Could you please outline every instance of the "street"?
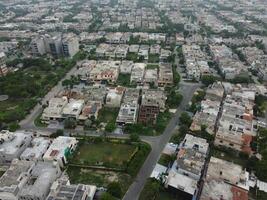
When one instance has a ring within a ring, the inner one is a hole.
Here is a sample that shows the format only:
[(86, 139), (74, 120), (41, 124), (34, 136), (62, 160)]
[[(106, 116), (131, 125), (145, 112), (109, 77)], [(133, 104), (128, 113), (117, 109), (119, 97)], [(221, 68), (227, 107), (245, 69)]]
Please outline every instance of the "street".
[[(151, 145), (151, 151), (140, 170), (137, 176), (132, 184), (129, 188), (124, 197), (123, 200), (133, 200), (138, 199), (141, 192), (146, 182), (153, 170), (160, 157), (161, 153), (163, 149), (170, 139), (174, 131), (178, 124), (180, 115), (184, 111), (185, 111), (188, 104), (191, 100), (195, 91), (202, 85), (198, 83), (185, 82), (181, 79), (179, 91), (183, 95), (183, 99), (169, 123), (165, 129), (162, 135), (158, 136), (141, 136), (140, 138)], [(34, 121), (42, 111), (42, 105), (37, 104), (29, 115), (25, 119), (20, 122), (21, 129), (32, 131), (40, 131), (44, 133), (51, 133), (56, 131), (56, 128), (42, 127), (37, 127), (34, 125)], [(42, 104), (46, 104), (48, 100), (56, 95), (59, 91), (63, 89), (62, 82), (65, 79), (70, 78), (72, 74), (74, 74), (76, 67), (73, 67), (66, 75), (42, 100)], [(104, 133), (93, 131), (88, 132), (83, 131), (71, 130), (64, 130), (67, 135), (69, 131), (73, 135), (83, 135), (98, 136)], [(126, 135), (108, 135), (112, 137), (123, 138), (127, 138), (130, 136), (125, 134)]]
[(146, 160), (140, 170), (137, 176), (132, 184), (126, 193), (123, 199), (124, 200), (137, 200), (146, 182), (153, 170), (160, 157), (160, 155), (166, 144), (167, 144), (171, 137), (174, 132), (174, 130), (177, 125), (179, 121), (180, 114), (185, 110), (187, 105), (190, 101), (193, 96), (193, 95), (196, 90), (201, 85), (194, 83), (187, 83), (185, 82), (180, 84), (180, 91), (183, 96), (183, 100), (178, 108), (176, 112), (163, 133), (161, 136), (157, 137), (157, 140), (152, 143), (151, 145), (152, 149)]

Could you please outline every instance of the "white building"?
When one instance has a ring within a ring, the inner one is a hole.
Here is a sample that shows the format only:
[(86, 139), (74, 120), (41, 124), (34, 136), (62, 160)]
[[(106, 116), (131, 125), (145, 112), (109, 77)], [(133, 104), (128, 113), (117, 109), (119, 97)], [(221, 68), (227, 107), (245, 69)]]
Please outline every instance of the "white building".
[(35, 161), (40, 160), (38, 161), (42, 160), (42, 158), (44, 154), (47, 150), (49, 146), (51, 143), (50, 139), (45, 138), (41, 137), (37, 137), (32, 140), (29, 146), (29, 148), (28, 146), (22, 154), (21, 153), (20, 159), (25, 160), (30, 160)]
[(61, 171), (58, 165), (55, 165), (55, 167), (52, 163), (46, 162), (39, 162), (31, 169), (33, 170), (28, 171), (27, 178), (27, 182), (25, 182), (18, 195), (18, 200), (45, 200), (48, 194), (49, 194), (50, 188), (54, 181), (61, 175)]
[(62, 113), (62, 117), (65, 118), (73, 118), (78, 119), (81, 112), (84, 106), (85, 101), (81, 99), (77, 100), (73, 99), (70, 99), (68, 104), (63, 108)]
[(109, 90), (107, 95), (106, 98), (106, 106), (109, 107), (120, 107), (122, 100), (123, 95), (125, 90), (125, 88), (121, 87), (117, 87), (113, 89), (111, 89)]
[(79, 41), (76, 35), (72, 34), (65, 34), (64, 36), (63, 34), (62, 43), (62, 51), (64, 56), (69, 57), (73, 57), (77, 52), (78, 54), (79, 48)]
[(67, 162), (67, 155), (71, 153), (75, 150), (76, 147), (78, 142), (76, 139), (77, 138), (71, 137), (59, 136), (54, 140), (47, 151), (43, 157), (44, 161), (58, 162), (61, 167), (63, 167)]
[(28, 133), (22, 132), (14, 132), (4, 131), (4, 130), (0, 132), (0, 163), (5, 163), (10, 162), (14, 159), (19, 157), (24, 150), (28, 147), (32, 139), (33, 135)]
[(39, 36), (39, 37), (34, 38), (31, 42), (30, 47), (33, 55), (37, 56), (42, 55), (44, 55), (46, 52), (46, 47), (44, 42), (44, 38)]
[(94, 196), (96, 192), (96, 186), (92, 185), (76, 184), (78, 185), (71, 184), (66, 176), (62, 175), (57, 181), (55, 181), (51, 187), (50, 193), (46, 200), (57, 200), (62, 199), (63, 196), (64, 198), (64, 200), (93, 200)]

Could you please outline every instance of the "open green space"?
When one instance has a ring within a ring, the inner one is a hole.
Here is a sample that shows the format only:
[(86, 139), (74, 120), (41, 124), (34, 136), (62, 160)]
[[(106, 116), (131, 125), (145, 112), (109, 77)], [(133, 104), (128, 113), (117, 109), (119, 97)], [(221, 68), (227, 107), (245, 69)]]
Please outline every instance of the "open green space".
[(107, 187), (111, 183), (117, 182), (120, 184), (123, 194), (127, 191), (134, 178), (140, 169), (144, 162), (151, 149), (149, 145), (143, 142), (133, 142), (133, 143), (129, 140), (125, 140), (112, 138), (100, 137), (84, 137), (86, 138), (80, 139), (79, 144), (74, 154), (69, 157), (70, 162), (67, 167), (67, 172), (69, 176), (71, 183), (78, 183), (89, 184), (95, 185), (101, 187)]
[(79, 145), (79, 146), (76, 152), (71, 161), (71, 162), (76, 164), (91, 165), (97, 165), (109, 167), (116, 167), (120, 168), (127, 163), (131, 156), (131, 155), (135, 153), (136, 147), (133, 145), (116, 143), (106, 142), (97, 143), (89, 142), (84, 142)]

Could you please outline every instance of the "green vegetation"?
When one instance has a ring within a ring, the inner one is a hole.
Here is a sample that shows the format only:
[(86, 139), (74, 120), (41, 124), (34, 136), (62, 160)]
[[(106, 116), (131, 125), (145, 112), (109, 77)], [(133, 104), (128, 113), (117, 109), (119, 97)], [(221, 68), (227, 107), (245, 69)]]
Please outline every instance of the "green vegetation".
[(138, 54), (137, 53), (129, 52), (128, 51), (126, 58), (128, 60), (135, 61), (133, 62), (138, 62)]
[(76, 119), (72, 118), (68, 118), (64, 120), (64, 128), (67, 129), (74, 129), (76, 127), (77, 123)]
[(43, 123), (41, 119), (42, 113), (43, 112), (41, 112), (34, 121), (35, 126), (40, 127), (47, 127), (47, 124)]
[(258, 95), (255, 97), (255, 101), (254, 112), (255, 116), (258, 116), (263, 117), (266, 111), (267, 107), (267, 100), (264, 96), (260, 95)]
[(159, 65), (157, 64), (147, 64), (146, 69), (158, 69), (159, 67)]
[(127, 170), (126, 170), (128, 174), (129, 174), (133, 177), (135, 177), (139, 171), (139, 170), (143, 164), (149, 153), (150, 153), (151, 149), (150, 145), (149, 145), (146, 143), (140, 143), (136, 146), (138, 146), (138, 150), (132, 158), (130, 162), (128, 163)]
[(166, 154), (162, 154), (158, 162), (160, 164), (164, 166), (168, 167), (169, 163), (174, 161), (176, 157), (176, 155), (172, 155), (172, 156)]
[(174, 200), (172, 199), (179, 200), (190, 200), (192, 197), (191, 198), (183, 193), (182, 192), (172, 193), (171, 191), (167, 191), (161, 183), (155, 179), (149, 178), (146, 183), (144, 188), (141, 193), (139, 200), (161, 200)]
[(141, 135), (153, 135), (153, 136), (162, 134), (164, 130), (172, 116), (172, 115), (170, 112), (166, 111), (165, 112), (159, 113), (157, 120), (155, 124), (150, 124), (144, 125), (139, 123), (135, 124), (130, 124), (126, 125), (124, 131), (129, 134), (131, 134), (135, 133)]
[(0, 78), (0, 82), (1, 94), (9, 95), (9, 100), (7, 101), (0, 102), (0, 121), (5, 122), (3, 123), (17, 122), (23, 119), (30, 111), (51, 88), (75, 65), (76, 61), (74, 60), (57, 60), (53, 66), (50, 62), (41, 58), (35, 59), (26, 59), (20, 60), (15, 61), (18, 63), (22, 63), (24, 67), (18, 71), (13, 73), (10, 73), (6, 76)]
[(77, 150), (76, 150), (75, 154), (71, 160), (72, 165), (73, 164), (77, 164), (93, 166), (99, 166), (112, 167), (112, 168), (116, 167), (120, 169), (121, 168), (125, 168), (128, 160), (135, 151), (136, 149), (137, 148), (133, 145), (116, 143), (108, 142), (94, 142), (80, 141), (80, 143)]
[(157, 54), (149, 54), (148, 61), (150, 63), (158, 63), (159, 61), (159, 55)]
[(183, 96), (173, 87), (171, 88), (166, 88), (168, 94), (167, 95), (166, 106), (167, 104), (168, 108), (172, 108), (170, 109), (177, 108), (179, 106), (183, 98)]
[(215, 76), (211, 75), (204, 75), (201, 77), (201, 81), (206, 87), (214, 83), (217, 79)]
[(79, 145), (74, 154), (70, 156), (70, 161), (67, 167), (67, 172), (72, 183), (92, 184), (100, 187), (107, 187), (107, 191), (108, 195), (118, 198), (122, 197), (127, 190), (145, 160), (151, 149), (148, 144), (141, 142), (137, 142), (131, 143), (130, 140), (96, 137), (86, 137), (79, 141)]
[(205, 95), (206, 95), (204, 91), (200, 90), (196, 92), (191, 100), (191, 104), (189, 110), (190, 111), (194, 113), (197, 112), (197, 111), (200, 107), (200, 102), (204, 99)]
[(122, 197), (122, 193), (121, 186), (119, 182), (114, 182), (110, 183), (107, 187), (107, 193), (108, 193), (117, 198), (121, 198)]
[(104, 107), (99, 111), (98, 116), (98, 120), (101, 122), (113, 122), (115, 123), (119, 110), (118, 108), (110, 108)]
[(131, 82), (130, 81), (131, 75), (129, 74), (122, 74), (120, 73), (117, 80), (117, 84), (121, 86), (128, 87), (132, 86), (131, 85)]

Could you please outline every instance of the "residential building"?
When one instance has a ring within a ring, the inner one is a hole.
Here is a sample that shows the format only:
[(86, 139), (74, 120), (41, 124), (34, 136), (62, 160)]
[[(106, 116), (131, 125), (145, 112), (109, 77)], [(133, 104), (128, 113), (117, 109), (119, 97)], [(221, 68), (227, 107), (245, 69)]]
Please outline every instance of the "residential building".
[(36, 56), (41, 56), (45, 54), (46, 52), (46, 47), (44, 42), (44, 38), (41, 36), (39, 36), (35, 38), (31, 41), (30, 47), (33, 55)]
[(85, 104), (85, 101), (82, 99), (77, 100), (75, 99), (69, 99), (67, 104), (64, 107), (62, 111), (62, 118), (71, 118), (78, 119), (81, 112)]
[(219, 200), (223, 199), (228, 200), (234, 200), (238, 199), (243, 200), (248, 200), (248, 195), (249, 185), (248, 181), (249, 177), (249, 173), (240, 166), (231, 162), (230, 162), (213, 157), (211, 157), (208, 167), (207, 174), (205, 180), (204, 186), (202, 191), (200, 199), (203, 200), (210, 199)]
[(101, 61), (103, 62), (98, 62), (94, 68), (90, 71), (89, 79), (91, 82), (98, 83), (103, 83), (107, 82), (110, 83), (115, 83), (117, 79), (119, 74), (120, 62), (116, 61)]
[(139, 105), (139, 89), (129, 88), (125, 90), (125, 92), (122, 104), (121, 105), (118, 116), (117, 115), (116, 123), (119, 125), (132, 124), (136, 123), (138, 115)]
[(207, 141), (203, 139), (196, 137), (187, 134), (184, 139), (180, 144), (178, 153), (177, 158), (174, 162), (173, 165), (169, 171), (169, 173), (165, 182), (165, 187), (169, 189), (174, 191), (178, 190), (185, 193), (193, 199), (195, 199), (199, 194), (200, 190), (198, 182), (199, 182), (203, 175), (204, 168), (206, 161), (207, 154), (209, 149), (209, 145)]
[(164, 63), (160, 63), (159, 67), (158, 84), (160, 86), (164, 86), (173, 84), (173, 75), (172, 66), (170, 64)]
[(0, 77), (7, 75), (7, 74), (9, 71), (7, 66), (6, 65), (6, 56), (4, 52), (0, 52)]
[(133, 83), (142, 84), (143, 82), (144, 77), (145, 73), (145, 66), (147, 66), (143, 63), (134, 63), (134, 65), (132, 69), (131, 76), (131, 81), (130, 79), (131, 83)]
[(125, 89), (126, 88), (122, 87), (119, 86), (113, 89), (109, 89), (109, 90), (106, 97), (106, 106), (109, 107), (117, 107), (119, 108), (121, 104)]
[(62, 38), (62, 52), (64, 56), (69, 57), (73, 57), (77, 52), (78, 54), (79, 48), (79, 41), (76, 35), (74, 34), (68, 33), (70, 34), (64, 34)]
[(68, 100), (67, 97), (63, 97), (59, 98), (60, 97), (54, 97), (56, 98), (52, 98), (49, 100), (48, 107), (46, 107), (43, 111), (41, 118), (43, 122), (48, 123), (53, 120), (58, 120), (62, 118), (62, 112), (64, 107), (68, 104)]
[(150, 123), (155, 124), (159, 113), (165, 110), (165, 102), (167, 98), (163, 91), (161, 90), (155, 90), (149, 89), (151, 90), (143, 90), (142, 93), (142, 98), (139, 113), (138, 121), (142, 123), (148, 124)]
[(67, 162), (67, 158), (75, 149), (77, 145), (78, 141), (73, 137), (60, 136), (55, 139), (54, 140), (46, 152), (43, 157), (44, 161), (48, 161), (58, 163), (62, 168)]
[(7, 200), (18, 200), (18, 194), (28, 180), (28, 175), (29, 171), (33, 168), (35, 164), (33, 161), (29, 161), (14, 159), (11, 163), (10, 167), (7, 170), (0, 178), (0, 199)]
[(10, 163), (13, 159), (18, 158), (22, 153), (29, 145), (32, 140), (33, 136), (31, 133), (28, 133), (20, 131), (15, 132), (11, 132), (4, 130), (3, 129), (0, 133), (0, 163)]
[(53, 182), (61, 175), (61, 172), (60, 167), (49, 162), (37, 162), (30, 172), (28, 172), (27, 177), (28, 175), (27, 180), (19, 192), (18, 196), (18, 200), (32, 199), (37, 200), (45, 200), (48, 194), (49, 194), (50, 188)]
[(61, 177), (52, 184), (50, 192), (46, 200), (93, 200), (96, 192), (97, 187), (92, 185), (76, 184), (78, 185), (70, 184), (70, 183), (67, 177), (63, 174)]
[(43, 160), (43, 156), (45, 152), (46, 152), (49, 147), (50, 143), (51, 145), (51, 140), (47, 138), (41, 137), (36, 137), (35, 139), (34, 137), (30, 144), (24, 151), (20, 156), (21, 161), (22, 160), (25, 160), (30, 161), (28, 160), (35, 161), (39, 161)]

